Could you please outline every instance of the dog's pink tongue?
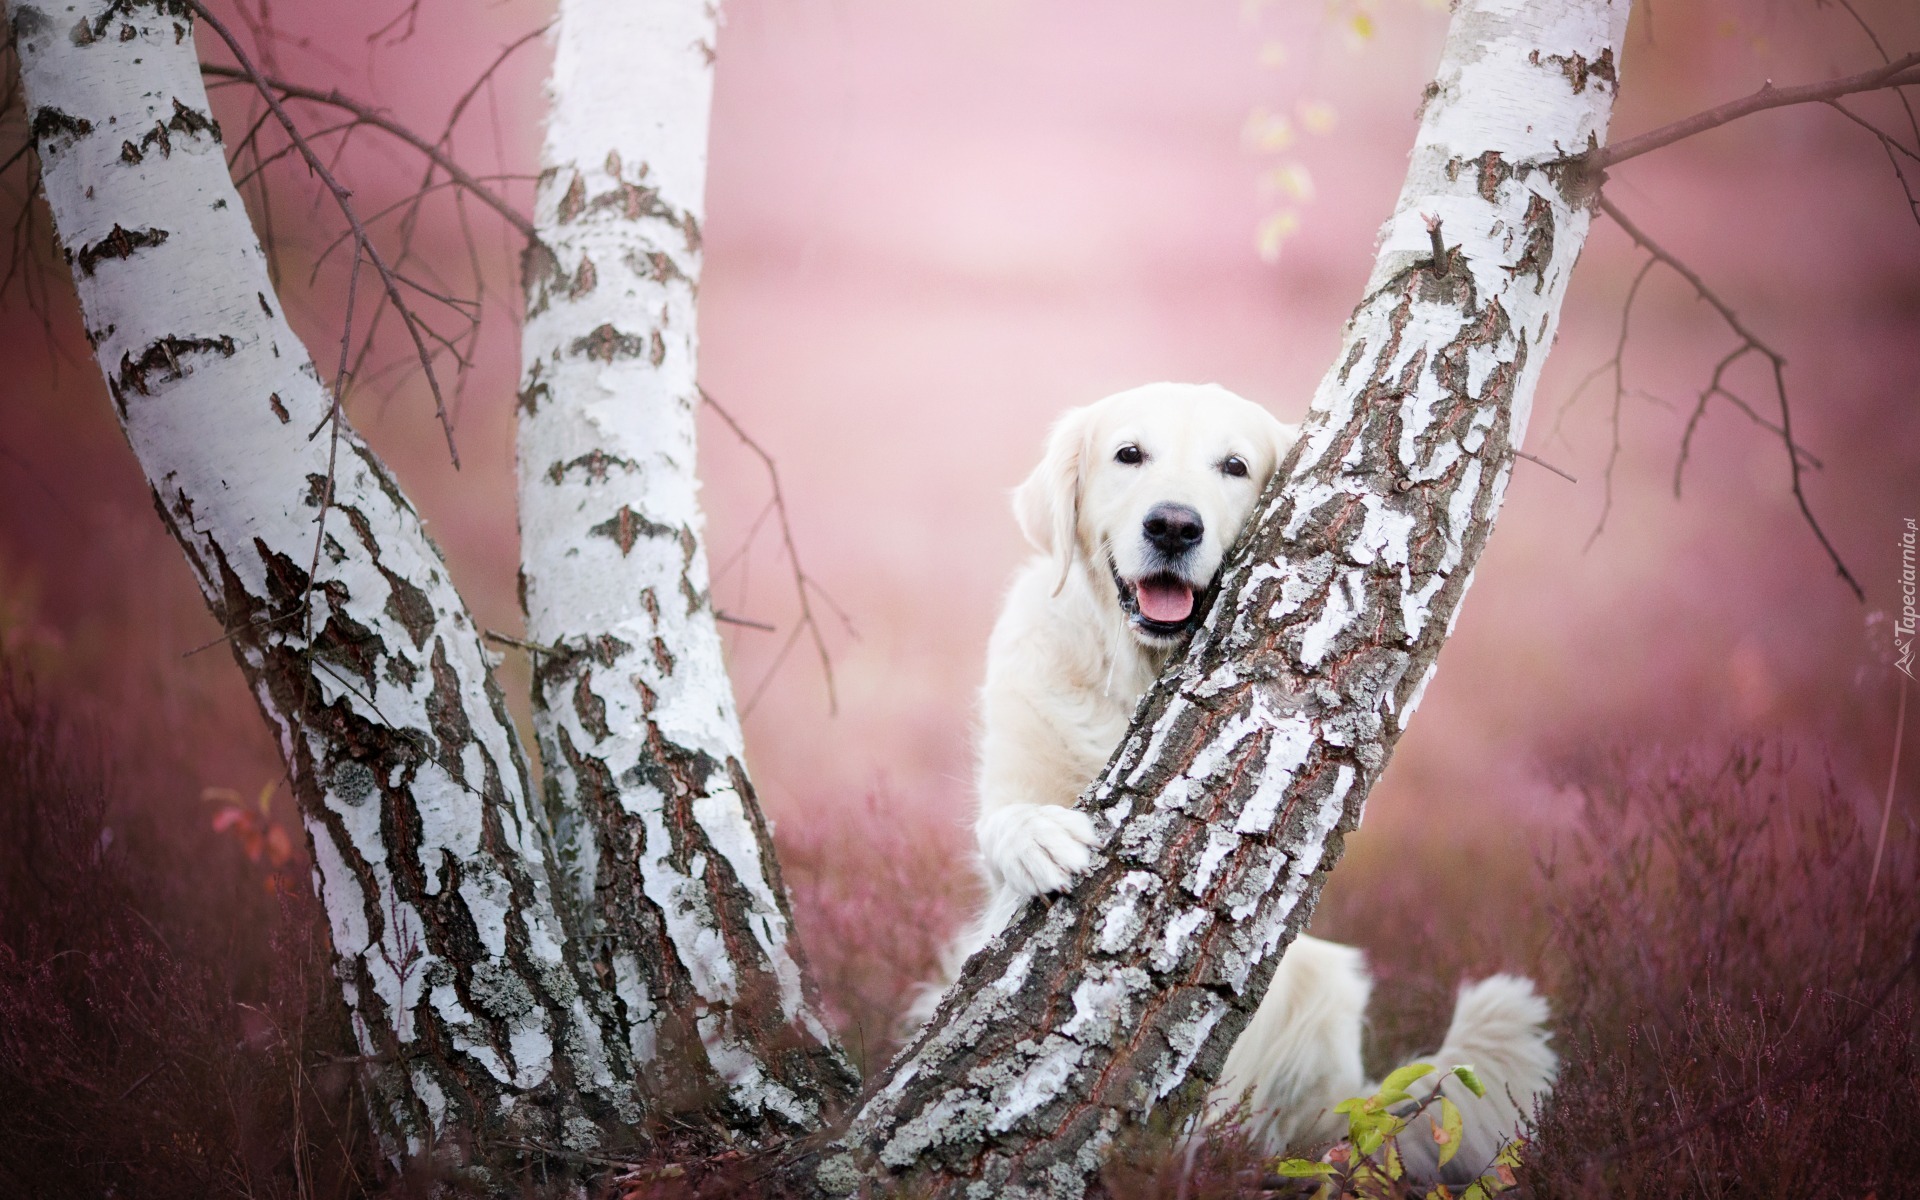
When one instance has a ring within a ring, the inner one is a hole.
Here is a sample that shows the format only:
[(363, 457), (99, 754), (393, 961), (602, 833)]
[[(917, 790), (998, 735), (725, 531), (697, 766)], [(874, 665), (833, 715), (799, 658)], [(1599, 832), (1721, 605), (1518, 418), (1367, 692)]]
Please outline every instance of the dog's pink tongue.
[(1152, 621), (1173, 624), (1185, 621), (1192, 612), (1194, 601), (1193, 589), (1182, 582), (1164, 579), (1142, 580), (1137, 586), (1137, 601), (1141, 614)]

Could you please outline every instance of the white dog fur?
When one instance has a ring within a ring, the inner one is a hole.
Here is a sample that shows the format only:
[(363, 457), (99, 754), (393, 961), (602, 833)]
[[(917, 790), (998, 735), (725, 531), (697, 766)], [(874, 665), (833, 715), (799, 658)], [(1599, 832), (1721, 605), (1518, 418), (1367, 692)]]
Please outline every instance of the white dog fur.
[[(1042, 462), (1012, 496), (1016, 518), (1037, 553), (1017, 571), (989, 644), (979, 745), (977, 838), (988, 899), (982, 914), (946, 954), (944, 982), (1033, 896), (1066, 889), (1091, 860), (1096, 831), (1075, 802), (1120, 742), (1139, 699), (1202, 615), (1199, 604), (1268, 480), (1299, 434), (1262, 408), (1216, 385), (1152, 384), (1068, 412), (1053, 426)], [(1331, 1110), (1338, 1101), (1370, 1090), (1361, 1061), (1361, 1033), (1372, 983), (1359, 950), (1301, 935), (1287, 950), (1259, 1009), (1229, 1054), (1213, 1103), (1216, 1115), (1247, 1098), (1257, 1134), (1271, 1152), (1333, 1140), (1345, 1125)], [(1498, 976), (1463, 988), (1445, 1044), (1431, 1059), (1442, 1067), (1472, 1062), (1489, 1091), (1477, 1101), (1455, 1081), (1444, 1086), (1468, 1119), (1464, 1149), (1444, 1173), (1434, 1169), (1431, 1138), (1407, 1137), (1401, 1152), (1429, 1178), (1483, 1168), (1551, 1084), (1557, 1060), (1546, 1044), (1546, 1006), (1526, 979)], [(942, 987), (928, 987), (907, 1020), (925, 1021)]]

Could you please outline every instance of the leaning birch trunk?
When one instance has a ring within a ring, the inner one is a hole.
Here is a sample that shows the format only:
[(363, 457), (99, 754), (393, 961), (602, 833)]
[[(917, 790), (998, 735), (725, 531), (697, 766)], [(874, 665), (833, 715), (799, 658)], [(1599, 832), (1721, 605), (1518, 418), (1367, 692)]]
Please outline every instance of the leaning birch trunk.
[(1082, 802), (1109, 835), (1093, 869), (1070, 895), (1031, 903), (1012, 928), (982, 951), (836, 1141), (788, 1161), (789, 1178), (833, 1195), (879, 1181), (916, 1196), (1080, 1197), (1119, 1130), (1194, 1082), (1211, 1082), (1264, 991), (1280, 954), (1306, 924), (1323, 881), (1427, 684), (1500, 505), (1573, 265), (1588, 231), (1591, 185), (1569, 161), (1606, 136), (1629, 0), (1461, 0), (1427, 99), (1409, 176), (1336, 365), (1318, 388), (1304, 432), (1188, 650), (1144, 700), (1130, 734)]
[(417, 515), (384, 467), (348, 427), (326, 434), (331, 396), (281, 313), (260, 247), (230, 178), (182, 7), (91, 0), (50, 10), (15, 2), (10, 14), (48, 202), (111, 399), (169, 530), (179, 543), (282, 749), (313, 849), (315, 880), (330, 921), (336, 969), (366, 1064), (375, 1120), (395, 1157), (432, 1149), (484, 1169), (520, 1155), (502, 1142), (590, 1150), (610, 1131), (638, 1119), (630, 1059), (609, 999), (571, 950), (549, 891), (545, 836), (529, 809), (526, 765), (472, 623)]
[(664, 1107), (705, 1108), (700, 1118), (752, 1135), (817, 1129), (827, 1108), (850, 1099), (858, 1081), (816, 1013), (765, 822), (745, 770), (742, 732), (710, 601), (696, 473), (696, 295), (717, 11), (709, 0), (563, 0), (558, 19), (549, 116), (535, 210), (537, 241), (526, 256), (527, 315), (519, 431), (522, 593), (535, 660), (535, 720), (560, 860), (588, 928), (591, 950), (625, 1010), (632, 1056)]

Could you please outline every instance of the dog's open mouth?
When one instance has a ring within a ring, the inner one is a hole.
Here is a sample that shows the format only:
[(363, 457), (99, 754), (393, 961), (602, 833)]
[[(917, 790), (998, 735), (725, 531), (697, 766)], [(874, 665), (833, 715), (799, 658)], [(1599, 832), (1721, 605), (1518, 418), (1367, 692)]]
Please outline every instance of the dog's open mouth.
[(1123, 579), (1116, 568), (1110, 565), (1121, 605), (1138, 628), (1157, 638), (1172, 638), (1192, 628), (1198, 614), (1198, 589), (1190, 582), (1172, 573), (1159, 573), (1131, 581)]

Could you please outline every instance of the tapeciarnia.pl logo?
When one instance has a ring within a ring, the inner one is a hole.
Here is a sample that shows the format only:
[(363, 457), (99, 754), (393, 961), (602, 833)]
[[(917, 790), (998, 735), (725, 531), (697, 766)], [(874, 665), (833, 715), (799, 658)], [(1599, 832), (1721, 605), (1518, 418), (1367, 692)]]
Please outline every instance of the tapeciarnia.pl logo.
[(1901, 609), (1893, 628), (1896, 657), (1895, 666), (1910, 679), (1914, 679), (1915, 639), (1917, 618), (1916, 607), (1916, 519), (1907, 517), (1901, 540), (1901, 568), (1900, 577)]

